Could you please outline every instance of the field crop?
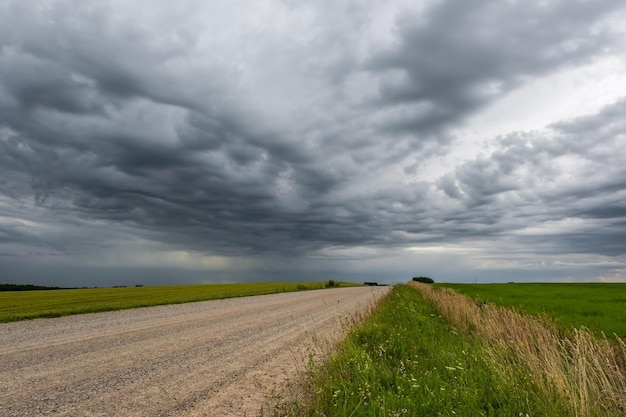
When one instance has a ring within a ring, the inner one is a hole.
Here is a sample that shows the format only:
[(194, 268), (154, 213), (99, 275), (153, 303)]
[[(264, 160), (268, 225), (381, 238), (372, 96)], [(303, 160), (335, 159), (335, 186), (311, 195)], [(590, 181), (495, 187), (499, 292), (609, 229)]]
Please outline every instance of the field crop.
[(555, 283), (519, 283), (514, 284), (435, 284), (439, 286), (446, 287), (486, 303), (491, 303), (520, 310), (537, 316), (548, 317), (561, 327), (570, 329), (575, 328), (586, 327), (596, 334), (602, 332), (608, 336), (615, 334), (622, 339), (626, 338), (626, 284), (612, 283), (587, 283), (583, 284)]
[[(174, 304), (237, 297), (306, 290), (321, 289), (329, 286), (329, 282), (299, 282), (228, 284), (213, 284), (173, 286), (106, 288), (71, 289), (38, 291), (22, 291), (0, 292), (0, 322), (6, 322), (45, 317), (57, 317), (67, 315), (115, 310), (169, 304)], [(336, 285), (347, 286), (351, 283), (332, 283)]]

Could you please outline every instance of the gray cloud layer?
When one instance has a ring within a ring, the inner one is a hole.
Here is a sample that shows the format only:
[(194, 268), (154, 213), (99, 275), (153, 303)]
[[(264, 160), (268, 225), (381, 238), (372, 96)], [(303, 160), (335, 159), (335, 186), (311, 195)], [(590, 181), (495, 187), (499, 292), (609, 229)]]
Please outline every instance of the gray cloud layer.
[[(419, 167), (434, 155), (444, 155), (456, 145), (454, 130), (473, 115), (533, 78), (589, 63), (623, 48), (623, 38), (605, 22), (625, 7), (619, 1), (485, 2), (464, 3), (441, 1), (418, 12), (398, 8), (387, 40), (369, 31), (379, 19), (376, 4), (320, 2), (313, 5), (277, 1), (270, 15), (242, 2), (226, 2), (200, 7), (193, 2), (169, 3), (82, 2), (59, 1), (5, 2), (0, 8), (0, 246), (3, 258), (81, 254), (119, 246), (135, 239), (165, 248), (226, 256), (306, 256), (333, 248), (369, 247), (389, 249), (421, 244), (462, 243), (506, 237), (548, 253), (585, 253), (615, 256), (626, 254), (619, 237), (625, 235), (624, 100), (608, 106), (596, 114), (557, 123), (542, 131), (520, 132), (497, 138), (496, 148), (449, 170), (434, 181), (419, 177)], [(561, 227), (568, 218), (572, 227)]]

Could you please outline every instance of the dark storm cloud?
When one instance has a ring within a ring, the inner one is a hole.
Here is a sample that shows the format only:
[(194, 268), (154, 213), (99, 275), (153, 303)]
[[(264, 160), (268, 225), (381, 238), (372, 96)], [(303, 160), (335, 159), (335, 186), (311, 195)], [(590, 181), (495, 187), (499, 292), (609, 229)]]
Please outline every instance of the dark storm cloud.
[(436, 2), (423, 13), (398, 17), (398, 40), (397, 45), (372, 57), (368, 67), (375, 71), (385, 71), (390, 75), (379, 84), (381, 104), (391, 107), (403, 108), (406, 115), (388, 123), (388, 130), (401, 133), (437, 131), (455, 125), (474, 112), (529, 79), (565, 66), (579, 64), (607, 51), (613, 46), (612, 37), (606, 32), (597, 28), (594, 23), (604, 15), (621, 7), (618, 1), (608, 0), (592, 2), (579, 1), (521, 2), (483, 0), (475, 2)]
[[(595, 2), (435, 2), (420, 14), (399, 12), (391, 46), (370, 46), (367, 33), (375, 4), (328, 2), (320, 6), (277, 2), (298, 22), (280, 32), (284, 20), (247, 29), (235, 3), (231, 19), (197, 7), (194, 2), (127, 5), (123, 2), (9, 1), (0, 6), (0, 253), (15, 256), (36, 253), (73, 254), (112, 249), (130, 241), (151, 242), (161, 250), (185, 250), (218, 255), (304, 255), (323, 249), (361, 247), (395, 248), (407, 245), (496, 237), (538, 223), (562, 218), (595, 219), (616, 227), (603, 244), (598, 231), (595, 253), (619, 254), (614, 237), (623, 230), (623, 204), (607, 196), (623, 192), (619, 156), (610, 150), (620, 142), (622, 102), (592, 116), (554, 124), (550, 139), (535, 133), (517, 133), (502, 138), (492, 154), (467, 162), (434, 182), (410, 177), (430, 155), (444, 155), (455, 143), (453, 127), (531, 78), (590, 61), (614, 48), (617, 37), (598, 23), (622, 3), (604, 0)], [(571, 168), (575, 179), (601, 166), (612, 171), (581, 183), (565, 181), (566, 170)], [(585, 251), (584, 239), (573, 238), (570, 247)], [(554, 167), (552, 158), (580, 158)], [(557, 247), (568, 246), (564, 234)], [(518, 239), (534, 239), (530, 233)]]
[[(169, 39), (118, 25), (101, 10), (73, 10), (59, 2), (55, 8), (40, 10), (17, 4), (10, 7), (17, 36), (6, 37), (0, 69), (7, 99), (1, 102), (6, 139), (1, 143), (3, 168), (30, 176), (30, 185), (13, 183), (21, 195), (33, 194), (39, 205), (56, 210), (71, 210), (83, 217), (128, 223), (164, 234), (173, 244), (220, 253), (272, 251), (295, 251), (328, 243), (348, 244), (363, 238), (350, 231), (344, 236), (330, 233), (343, 222), (331, 220), (334, 209), (320, 199), (344, 181), (339, 174), (315, 165), (318, 155), (305, 152), (297, 138), (289, 138), (229, 103), (223, 85), (234, 81), (230, 68), (217, 68), (210, 59), (198, 74), (169, 68), (170, 58), (187, 53), (183, 44), (171, 46)], [(359, 211), (344, 223), (352, 224), (371, 217)], [(303, 208), (285, 207), (292, 203)]]
[[(593, 253), (611, 256), (626, 254), (623, 238), (626, 232), (626, 173), (623, 132), (626, 128), (623, 115), (626, 110), (626, 99), (605, 108), (597, 114), (554, 124), (549, 131), (510, 134), (499, 141), (499, 148), (490, 154), (465, 163), (454, 172), (443, 177), (438, 182), (438, 188), (449, 198), (461, 203), (459, 211), (448, 215), (454, 226), (452, 231), (469, 221), (473, 220), (488, 230), (477, 229), (474, 233), (508, 234), (521, 231), (520, 239), (546, 251), (557, 253)], [(570, 226), (566, 230), (557, 224), (568, 221)]]

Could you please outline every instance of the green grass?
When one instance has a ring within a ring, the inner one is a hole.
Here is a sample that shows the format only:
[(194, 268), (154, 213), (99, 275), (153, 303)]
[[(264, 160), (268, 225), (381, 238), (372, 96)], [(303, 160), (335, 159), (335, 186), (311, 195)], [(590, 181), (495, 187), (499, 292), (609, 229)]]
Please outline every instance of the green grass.
[[(437, 314), (425, 301), (418, 291), (406, 285), (396, 286), (368, 319), (351, 331), (347, 339), (340, 345), (336, 354), (323, 367), (311, 369), (311, 399), (306, 407), (286, 407), (288, 415), (355, 417), (360, 416), (398, 417), (403, 416), (543, 416), (568, 415), (559, 404), (535, 401), (535, 387), (523, 372), (504, 375), (494, 371), (485, 354), (480, 340), (470, 335), (462, 335)], [(278, 415), (286, 415), (283, 409)]]
[(626, 284), (612, 283), (587, 283), (583, 284), (547, 283), (517, 283), (515, 284), (437, 284), (435, 285), (451, 288), (460, 293), (481, 301), (514, 308), (537, 316), (547, 316), (556, 322), (560, 327), (569, 328), (579, 328), (583, 326), (598, 334), (603, 331), (608, 337), (615, 334), (622, 338), (626, 338)]
[[(18, 291), (0, 292), (0, 322), (7, 322), (46, 317), (57, 317), (67, 315), (114, 310), (168, 304), (174, 304), (246, 296), (326, 288), (331, 281), (326, 282), (304, 282), (225, 284), (215, 284), (172, 286), (72, 289), (37, 291)], [(355, 284), (331, 282), (337, 286), (346, 286)]]

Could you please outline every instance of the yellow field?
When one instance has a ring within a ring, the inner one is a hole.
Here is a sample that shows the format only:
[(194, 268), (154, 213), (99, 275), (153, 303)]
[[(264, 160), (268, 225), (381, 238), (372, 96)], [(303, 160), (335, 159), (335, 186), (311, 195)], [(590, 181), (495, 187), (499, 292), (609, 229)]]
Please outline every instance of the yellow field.
[[(237, 297), (326, 288), (330, 286), (328, 282), (296, 282), (228, 284), (208, 284), (172, 286), (106, 288), (70, 289), (31, 291), (12, 291), (0, 292), (0, 322), (7, 322), (44, 317), (55, 317), (67, 315), (168, 304), (174, 304)], [(353, 285), (348, 283), (332, 283), (336, 285), (346, 286)]]

